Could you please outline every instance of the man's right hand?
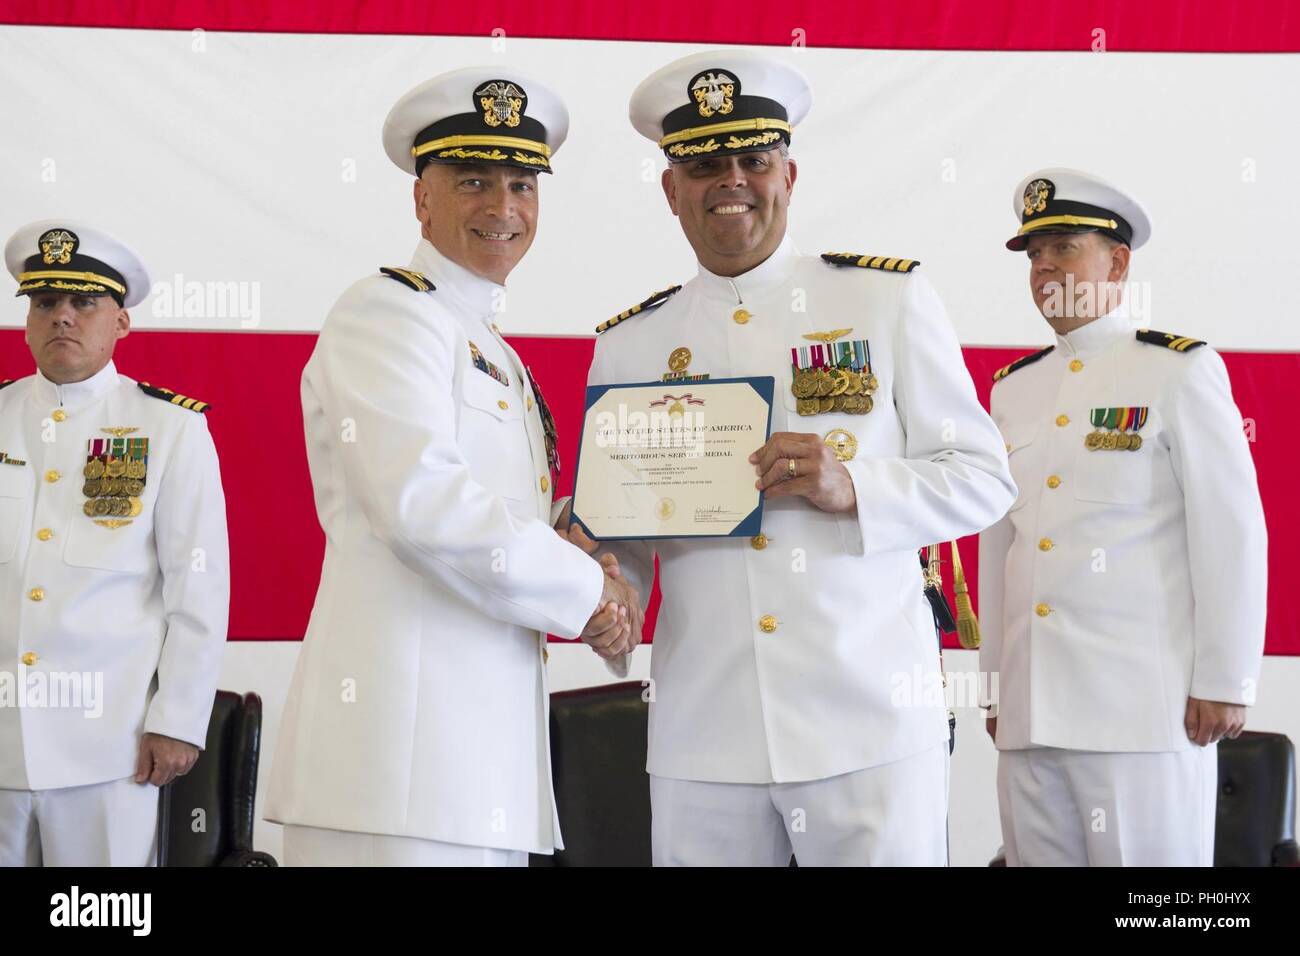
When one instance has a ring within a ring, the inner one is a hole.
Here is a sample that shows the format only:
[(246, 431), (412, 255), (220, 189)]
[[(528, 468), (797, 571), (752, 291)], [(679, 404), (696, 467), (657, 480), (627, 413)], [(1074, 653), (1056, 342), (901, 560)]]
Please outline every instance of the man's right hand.
[[(606, 575), (605, 587), (600, 603), (581, 636), (598, 654), (607, 659), (613, 659), (634, 649), (641, 642), (645, 610), (641, 607), (639, 593), (623, 580), (616, 556), (608, 552), (598, 555), (599, 542), (589, 537), (578, 523), (570, 524), (571, 500), (565, 506), (555, 526), (556, 532), (589, 555), (597, 557)], [(621, 621), (626, 624), (625, 630), (615, 627)], [(617, 579), (618, 585), (612, 585), (610, 579)]]
[(636, 591), (619, 576), (617, 560), (607, 553), (599, 559), (605, 574), (603, 593), (596, 610), (581, 634), (581, 639), (603, 658), (614, 659), (633, 650), (641, 640), (640, 622), (643, 618)]
[(996, 742), (997, 716), (986, 717), (986, 729), (991, 739), (992, 739)]

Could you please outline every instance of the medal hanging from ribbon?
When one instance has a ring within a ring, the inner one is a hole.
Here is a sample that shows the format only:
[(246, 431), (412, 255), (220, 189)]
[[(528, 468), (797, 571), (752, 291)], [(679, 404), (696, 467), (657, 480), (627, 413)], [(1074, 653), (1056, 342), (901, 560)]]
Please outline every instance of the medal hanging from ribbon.
[(149, 439), (144, 437), (131, 438), (116, 437), (108, 439), (92, 439), (88, 441), (87, 460), (83, 470), (84, 479), (83, 494), (86, 499), (83, 505), (83, 513), (105, 526), (116, 527), (127, 524), (143, 510), (141, 500), (147, 479)]
[(869, 342), (863, 339), (795, 347), (791, 349), (793, 370), (792, 391), (797, 400), (797, 413), (802, 416), (839, 412), (850, 414), (868, 414), (874, 406), (872, 395), (878, 388), (878, 381), (872, 373)]
[(1085, 447), (1089, 450), (1138, 450), (1144, 441), (1138, 432), (1147, 422), (1149, 407), (1113, 407), (1091, 409), (1090, 420), (1095, 429), (1085, 437)]

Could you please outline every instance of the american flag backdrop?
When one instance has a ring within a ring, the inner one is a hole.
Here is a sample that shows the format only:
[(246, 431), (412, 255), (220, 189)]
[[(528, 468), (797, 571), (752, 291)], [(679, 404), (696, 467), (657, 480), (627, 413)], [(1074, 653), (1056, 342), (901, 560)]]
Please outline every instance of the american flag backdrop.
[[(986, 4), (651, 3), (443, 4), (393, 0), (340, 4), (71, 0), (52, 6), (0, 0), (0, 231), (61, 215), (101, 224), (137, 248), (156, 283), (116, 355), (121, 372), (208, 401), (229, 508), (232, 568), (231, 641), (281, 643), (289, 655), (307, 627), (323, 550), (306, 464), (298, 379), (330, 304), (352, 281), (385, 265), (406, 265), (418, 237), (408, 178), (383, 156), (379, 130), (392, 101), (419, 81), (457, 66), (501, 62), (546, 77), (571, 109), (571, 134), (542, 185), (539, 239), (512, 279), (500, 324), (533, 372), (555, 411), (565, 467), (558, 492), (569, 492), (594, 326), (652, 293), (695, 274), (693, 257), (659, 190), (662, 155), (627, 123), (627, 97), (641, 79), (676, 56), (717, 45), (760, 44), (797, 64), (813, 82), (813, 111), (793, 136), (800, 175), (791, 210), (791, 232), (802, 252), (846, 250), (917, 258), (945, 300), (982, 399), (987, 400), (992, 370), (1052, 340), (1028, 293), (1026, 260), (1001, 246), (1014, 227), (1011, 191), (1029, 170), (1058, 164), (1090, 170), (1134, 192), (1151, 211), (1155, 232), (1131, 268), (1146, 326), (1203, 338), (1223, 352), (1254, 454), (1271, 539), (1266, 681), (1299, 678), (1300, 632), (1288, 592), (1300, 572), (1300, 500), (1290, 487), (1300, 461), (1300, 290), (1295, 224), (1300, 218), (1300, 130), (1287, 112), (1300, 82), (1300, 11), (1288, 5), (1056, 0)], [(0, 306), (0, 379), (30, 375), (34, 366), (22, 339), (23, 304)], [(988, 857), (997, 818), (989, 814), (969, 858)], [(968, 579), (978, 574), (974, 539), (961, 544)]]

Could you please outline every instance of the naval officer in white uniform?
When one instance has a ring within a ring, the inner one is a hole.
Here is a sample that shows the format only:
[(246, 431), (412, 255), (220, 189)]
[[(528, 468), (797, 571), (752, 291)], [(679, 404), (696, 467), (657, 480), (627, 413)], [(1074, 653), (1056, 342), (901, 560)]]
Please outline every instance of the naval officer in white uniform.
[(1012, 197), (1020, 227), (1006, 247), (1027, 252), (1031, 295), (1055, 334), (1055, 343), (996, 372), (991, 404), (1020, 493), (1008, 515), (980, 537), (981, 671), (999, 676), (987, 723), (999, 750), (998, 793), (1007, 862), (1011, 865), (1211, 865), (1213, 858), (1218, 739), (1239, 734), (1255, 695), (1263, 648), (1266, 593), (1266, 532), (1253, 463), (1222, 358), (1201, 340), (1139, 327), (1123, 297), (1131, 256), (1152, 234), (1148, 214), (1134, 197), (1088, 173), (1047, 168), (1022, 180)]
[(551, 529), (555, 452), (554, 425), (532, 377), (497, 329), (507, 275), (533, 242), (538, 213), (538, 179), (567, 135), (568, 115), (560, 99), (538, 80), (496, 68), (469, 68), (441, 75), (409, 92), (393, 108), (383, 129), (386, 152), (414, 181), (415, 210), (422, 236), (408, 268), (385, 268), (348, 288), (330, 313), (302, 379), (304, 419), (316, 504), (328, 540), (318, 595), (292, 681), (270, 783), (267, 819), (285, 824), (285, 861), (291, 865), (524, 865), (529, 851), (546, 854), (561, 846), (549, 766), (545, 633), (587, 638), (603, 655), (621, 655), (631, 644), (632, 589)]
[(77, 222), (53, 220), (23, 226), (6, 244), (5, 261), (28, 305), (26, 336), (37, 373), (0, 386), (0, 607), (0, 820), (0, 866), (145, 866), (156, 860), (158, 788), (190, 770), (204, 745), (226, 636), (229, 596), (228, 551), (224, 500), (216, 452), (204, 418), (208, 404), (119, 375), (112, 359), (116, 343), (130, 332), (129, 312), (150, 293), (148, 273), (135, 253), (102, 230)]
[(910, 259), (852, 254), (802, 255), (785, 232), (797, 169), (787, 152), (792, 130), (808, 111), (812, 94), (801, 73), (767, 54), (722, 49), (684, 58), (651, 75), (631, 96), (632, 125), (664, 150), (670, 165), (661, 177), (667, 200), (699, 262), (698, 274), (601, 326), (589, 384), (663, 381), (678, 394), (700, 377), (775, 376), (777, 394), (770, 440), (754, 453), (755, 479), (768, 492), (761, 533), (750, 539), (673, 540), (614, 545), (626, 576), (648, 589), (657, 552), (663, 597), (653, 651), (648, 771), (651, 775), (653, 859), (657, 865), (786, 865), (793, 850), (800, 864), (945, 864), (948, 728), (942, 701), (925, 701), (918, 685), (939, 672), (939, 651), (917, 561), (917, 548), (980, 530), (1000, 518), (1015, 496), (1002, 443), (977, 397), (940, 299)]

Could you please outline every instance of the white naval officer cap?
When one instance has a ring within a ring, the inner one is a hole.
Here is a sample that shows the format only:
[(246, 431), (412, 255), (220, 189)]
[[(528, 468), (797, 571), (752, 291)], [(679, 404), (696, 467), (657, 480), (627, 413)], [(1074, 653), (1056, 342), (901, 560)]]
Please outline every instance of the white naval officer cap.
[(1017, 234), (1006, 242), (1006, 248), (1017, 252), (1025, 249), (1029, 236), (1043, 234), (1101, 232), (1137, 250), (1152, 234), (1149, 216), (1137, 200), (1117, 187), (1089, 173), (1067, 168), (1048, 168), (1032, 174), (1021, 181), (1013, 196), (1013, 209), (1021, 224)]
[(793, 127), (803, 120), (811, 107), (812, 91), (806, 76), (797, 68), (766, 52), (741, 49), (719, 49), (683, 57), (655, 72), (638, 86), (630, 98), (629, 117), (636, 130), (662, 148), (671, 163), (704, 157), (773, 149), (781, 139), (789, 145)]
[(66, 219), (50, 219), (24, 225), (12, 235), (5, 246), (5, 266), (19, 283), (16, 295), (21, 296), (45, 292), (92, 296), (111, 296), (123, 307), (132, 307), (145, 300), (151, 288), (149, 275), (139, 256), (125, 244), (103, 231), (86, 224)]
[(503, 66), (465, 67), (439, 75), (406, 92), (390, 110), (383, 127), (383, 146), (390, 159), (403, 170), (417, 177), (428, 163), (507, 165), (551, 173), (550, 159), (568, 137), (569, 113), (559, 96), (535, 78)]

